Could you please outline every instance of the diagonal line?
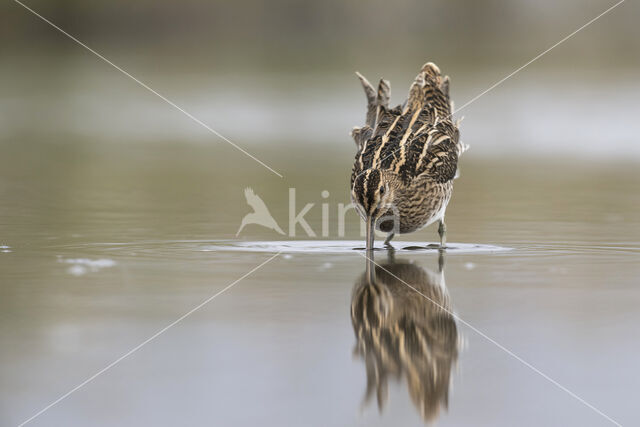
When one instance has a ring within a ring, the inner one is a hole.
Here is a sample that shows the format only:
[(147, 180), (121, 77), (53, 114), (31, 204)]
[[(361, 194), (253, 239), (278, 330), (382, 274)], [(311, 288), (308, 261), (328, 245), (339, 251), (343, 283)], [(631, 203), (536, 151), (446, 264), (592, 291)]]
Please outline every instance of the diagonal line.
[[(480, 93), (447, 116), (448, 120), (452, 115), (467, 107), (478, 99), (494, 89), (501, 84), (540, 58), (570, 38), (618, 6), (622, 4), (625, 0), (620, 0), (620, 1), (607, 9), (568, 35), (527, 62)], [(381, 160), (381, 163), (388, 158), (395, 154), (401, 148), (399, 147)], [(364, 173), (363, 170), (356, 178)]]
[(281, 178), (284, 176), (278, 172), (217, 131), (191, 114), (175, 103), (153, 89), (146, 84), (129, 73), (87, 45), (52, 22), (18, 0), (12, 0), (69, 38), (95, 55), (102, 60), (128, 77), (133, 80), (141, 86), (160, 98), (167, 103), (212, 133), (225, 141)]
[(245, 274), (212, 296), (208, 298), (186, 313), (168, 325), (161, 329), (141, 343), (118, 358), (58, 398), (26, 420), (21, 423), (18, 427), (22, 427), (36, 418), (90, 382), (113, 367), (126, 358), (134, 353), (159, 336), (189, 316), (232, 287), (236, 284), (274, 259), (283, 252), (280, 251)]
[(438, 307), (443, 310), (473, 331), (524, 365), (551, 383), (612, 423), (617, 426), (622, 427), (621, 424), (588, 402), (525, 360), (486, 334), (463, 319), (453, 312), (424, 294), (417, 289), (376, 262), (366, 254), (358, 253), (363, 257), (383, 270)]
[(469, 105), (507, 80), (546, 54), (550, 51), (564, 42), (591, 24), (623, 3), (626, 0), (620, 0), (620, 1), (604, 11), (559, 41), (536, 56), (515, 70), (492, 85), (488, 88), (471, 99), (450, 114), (452, 115), (467, 107)]

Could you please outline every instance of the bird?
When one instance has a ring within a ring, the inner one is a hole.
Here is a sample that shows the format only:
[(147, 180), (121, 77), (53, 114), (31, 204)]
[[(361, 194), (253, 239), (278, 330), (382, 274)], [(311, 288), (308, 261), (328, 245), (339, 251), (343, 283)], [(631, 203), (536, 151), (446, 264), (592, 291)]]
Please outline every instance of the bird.
[(390, 109), (390, 84), (387, 80), (381, 79), (376, 90), (362, 74), (356, 72), (364, 89), (367, 100), (366, 123), (361, 127), (354, 127), (351, 133), (357, 147), (350, 182), (352, 204), (366, 224), (366, 250), (373, 250), (375, 229), (388, 233), (384, 243), (388, 248), (395, 234), (412, 232), (439, 221), (440, 248), (446, 248), (446, 235), (445, 212), (453, 192), (453, 181), (457, 176), (459, 158), (468, 147), (459, 141), (459, 121), (452, 121), (453, 104), (449, 94), (450, 78), (442, 75), (439, 68), (432, 62), (424, 64), (410, 87), (406, 102)]
[(441, 408), (447, 409), (451, 372), (458, 358), (460, 343), (457, 324), (444, 278), (444, 253), (440, 250), (438, 274), (411, 262), (396, 262), (390, 249), (388, 263), (374, 264), (371, 258), (367, 258), (367, 270), (355, 281), (351, 301), (351, 319), (356, 341), (353, 354), (365, 362), (367, 382), (363, 404), (377, 396), (378, 407), (382, 410), (387, 399), (389, 381), (404, 379), (413, 402), (425, 422), (435, 421)]
[(279, 226), (269, 211), (263, 200), (257, 195), (255, 193), (252, 188), (246, 187), (244, 193), (248, 205), (253, 208), (254, 212), (248, 214), (243, 217), (240, 227), (236, 234), (236, 238), (244, 227), (249, 224), (257, 224), (271, 229), (283, 235), (286, 234)]

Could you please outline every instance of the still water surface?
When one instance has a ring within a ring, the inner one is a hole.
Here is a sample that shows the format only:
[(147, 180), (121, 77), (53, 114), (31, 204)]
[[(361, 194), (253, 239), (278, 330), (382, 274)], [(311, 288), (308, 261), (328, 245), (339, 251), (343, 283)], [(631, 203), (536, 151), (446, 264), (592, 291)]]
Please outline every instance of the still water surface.
[[(531, 370), (458, 320), (463, 319), (620, 423), (631, 426), (640, 422), (636, 408), (639, 381), (637, 328), (640, 323), (640, 177), (634, 164), (492, 158), (488, 160), (463, 159), (463, 167), (447, 217), (451, 246), (491, 245), (494, 250), (449, 251), (441, 261), (437, 251), (376, 251), (376, 279), (368, 281), (364, 257), (349, 247), (359, 239), (356, 215), (348, 217), (345, 237), (339, 239), (334, 230), (315, 245), (264, 243), (289, 239), (254, 224), (235, 237), (242, 217), (251, 211), (244, 201), (243, 188), (253, 186), (286, 231), (289, 187), (297, 187), (297, 211), (306, 203), (316, 203), (306, 219), (319, 235), (322, 203), (348, 203), (348, 176), (352, 152), (330, 156), (325, 149), (289, 149), (285, 181), (242, 160), (224, 161), (238, 154), (223, 146), (186, 146), (170, 142), (156, 146), (94, 145), (87, 141), (34, 144), (18, 140), (2, 145), (0, 193), (0, 313), (0, 425), (17, 425), (281, 250), (282, 253), (127, 358), (32, 421), (32, 425), (374, 425), (555, 425), (610, 426), (606, 419)], [(431, 227), (401, 239), (415, 244), (435, 241), (438, 233)], [(267, 163), (281, 159), (275, 152), (261, 153)], [(405, 281), (431, 298), (431, 302), (404, 286)], [(298, 227), (296, 240), (312, 240)], [(320, 195), (323, 189), (332, 194), (325, 200)]]

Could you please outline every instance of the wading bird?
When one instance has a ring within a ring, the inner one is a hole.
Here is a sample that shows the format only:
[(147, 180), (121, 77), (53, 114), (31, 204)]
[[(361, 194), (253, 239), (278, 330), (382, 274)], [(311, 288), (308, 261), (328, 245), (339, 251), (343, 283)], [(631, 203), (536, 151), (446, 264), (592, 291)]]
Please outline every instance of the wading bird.
[(395, 233), (410, 233), (439, 220), (440, 247), (444, 249), (446, 242), (445, 210), (453, 192), (453, 180), (456, 176), (458, 159), (466, 148), (459, 140), (458, 122), (454, 123), (451, 118), (453, 108), (449, 95), (449, 77), (441, 75), (439, 68), (430, 62), (423, 66), (412, 85), (405, 103), (394, 108), (389, 108), (390, 86), (388, 81), (381, 79), (377, 91), (361, 74), (357, 74), (364, 88), (368, 103), (365, 126), (353, 128), (352, 135), (358, 148), (351, 176), (351, 198), (360, 216), (365, 220), (367, 233), (366, 246), (368, 250), (373, 249), (375, 229), (389, 233), (384, 245), (388, 246)]
[(394, 262), (391, 248), (388, 264), (374, 264), (372, 258), (367, 258), (367, 268), (354, 285), (351, 303), (351, 318), (356, 340), (354, 354), (363, 360), (366, 368), (367, 382), (364, 403), (376, 396), (381, 411), (387, 399), (389, 381), (405, 379), (411, 398), (426, 423), (435, 421), (442, 407), (447, 409), (451, 372), (458, 358), (459, 348), (458, 327), (452, 310), (444, 276), (444, 254), (440, 251), (438, 274), (409, 262)]

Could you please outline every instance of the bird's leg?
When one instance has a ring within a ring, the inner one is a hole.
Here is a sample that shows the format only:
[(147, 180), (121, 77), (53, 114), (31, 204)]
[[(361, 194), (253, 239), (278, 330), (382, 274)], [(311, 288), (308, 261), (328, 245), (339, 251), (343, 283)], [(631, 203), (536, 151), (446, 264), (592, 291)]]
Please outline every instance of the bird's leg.
[(438, 233), (440, 237), (440, 248), (444, 250), (446, 243), (446, 225), (443, 217), (439, 222)]
[(384, 246), (389, 248), (393, 248), (392, 247), (390, 243), (390, 242), (393, 238), (395, 235), (396, 234), (392, 232), (390, 233), (389, 233), (385, 241), (384, 242)]

